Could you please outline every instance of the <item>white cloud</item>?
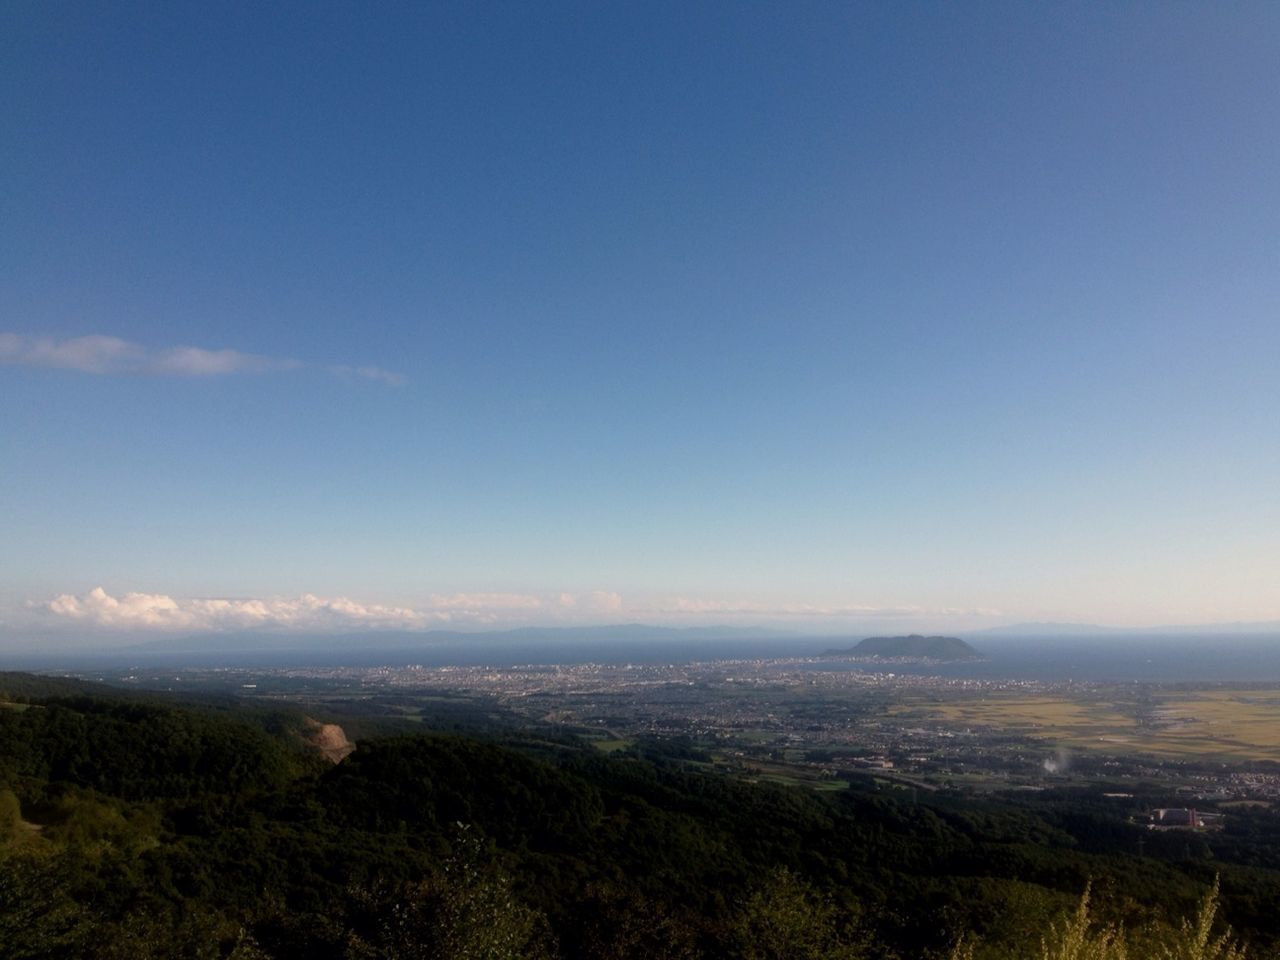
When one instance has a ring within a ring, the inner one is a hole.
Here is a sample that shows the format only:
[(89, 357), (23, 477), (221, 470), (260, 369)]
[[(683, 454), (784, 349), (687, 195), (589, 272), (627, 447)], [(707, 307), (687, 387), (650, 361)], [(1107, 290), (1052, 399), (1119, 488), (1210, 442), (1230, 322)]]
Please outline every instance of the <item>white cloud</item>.
[(461, 592), (432, 594), (415, 607), (364, 603), (343, 596), (323, 597), (308, 593), (297, 597), (245, 598), (176, 598), (168, 595), (134, 592), (113, 596), (98, 586), (84, 594), (62, 594), (50, 600), (29, 604), (27, 609), (49, 625), (75, 625), (104, 630), (127, 629), (200, 631), (259, 630), (341, 631), (370, 629), (423, 630), (434, 627), (507, 627), (543, 623), (614, 623), (638, 618), (665, 623), (757, 623), (827, 625), (911, 623), (922, 629), (930, 624), (984, 621), (1001, 616), (999, 611), (981, 608), (754, 603), (731, 600), (681, 597), (653, 603), (627, 604), (618, 592), (602, 590), (540, 594), (503, 592)]
[[(111, 336), (93, 335), (64, 339), (25, 336), (9, 332), (0, 332), (0, 364), (22, 366), (64, 369), (93, 374), (143, 374), (185, 377), (213, 377), (240, 374), (258, 374), (303, 368), (309, 365), (295, 359), (271, 357), (228, 349), (207, 349), (193, 346), (149, 347)], [(403, 375), (374, 366), (330, 366), (322, 368), (339, 377), (365, 379), (398, 386), (406, 382)]]
[(115, 597), (100, 586), (81, 594), (61, 594), (51, 600), (30, 604), (28, 608), (49, 622), (105, 629), (139, 629), (201, 631), (260, 629), (306, 630), (389, 629), (416, 630), (436, 626), (485, 626), (499, 624), (517, 625), (536, 620), (561, 620), (566, 613), (587, 618), (621, 612), (622, 600), (619, 594), (599, 590), (585, 595), (561, 594), (544, 597), (531, 594), (486, 592), (435, 594), (419, 607), (364, 604), (346, 597), (326, 598), (307, 593), (295, 598), (175, 598), (167, 595), (132, 592)]
[(210, 350), (193, 347), (178, 347), (154, 353), (151, 358), (153, 372), (185, 376), (214, 376), (241, 373), (259, 373), (297, 368), (302, 365), (296, 360), (276, 359), (244, 353), (228, 349)]
[(98, 627), (203, 630), (264, 628), (332, 629), (361, 627), (410, 629), (424, 627), (435, 618), (430, 613), (403, 607), (362, 604), (344, 597), (324, 598), (309, 594), (294, 598), (244, 599), (177, 599), (163, 594), (127, 593), (117, 598), (98, 587), (82, 595), (63, 594), (42, 605), (45, 612), (59, 619)]
[(105, 373), (128, 368), (140, 362), (145, 355), (141, 348), (115, 337), (95, 335), (59, 341), (47, 338), (32, 338), (4, 332), (0, 337), (0, 362), (8, 364), (62, 368), (94, 373)]

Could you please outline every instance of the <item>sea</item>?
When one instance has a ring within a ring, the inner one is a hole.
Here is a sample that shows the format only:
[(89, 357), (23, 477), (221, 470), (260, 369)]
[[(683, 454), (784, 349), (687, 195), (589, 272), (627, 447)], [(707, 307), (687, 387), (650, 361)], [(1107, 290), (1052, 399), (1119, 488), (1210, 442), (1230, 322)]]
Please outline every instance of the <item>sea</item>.
[[(0, 657), (0, 669), (50, 672), (115, 671), (131, 667), (194, 668), (225, 667), (257, 668), (406, 666), (510, 666), (562, 664), (681, 664), (699, 661), (815, 658), (825, 650), (850, 648), (860, 637), (787, 637), (715, 639), (673, 639), (565, 641), (509, 641), (497, 638), (470, 641), (455, 636), (446, 641), (391, 649), (379, 647), (377, 637), (309, 649), (203, 650), (160, 651), (138, 648), (94, 653), (84, 652)], [(874, 662), (824, 659), (802, 663), (802, 669), (855, 670), (989, 680), (1192, 683), (1197, 682), (1280, 683), (1280, 634), (1156, 634), (1093, 636), (969, 636), (965, 639), (983, 656), (982, 660), (947, 663)]]

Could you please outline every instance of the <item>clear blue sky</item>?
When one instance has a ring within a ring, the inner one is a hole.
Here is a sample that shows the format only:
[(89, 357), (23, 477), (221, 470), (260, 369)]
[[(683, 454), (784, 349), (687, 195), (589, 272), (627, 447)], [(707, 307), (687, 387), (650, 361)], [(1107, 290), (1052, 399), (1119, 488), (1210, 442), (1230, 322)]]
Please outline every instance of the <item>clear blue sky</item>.
[(0, 5), (0, 633), (63, 621), (90, 628), (233, 626), (258, 614), (269, 625), (655, 620), (843, 625), (895, 619), (958, 627), (1038, 618), (1151, 624), (1280, 617), (1280, 6), (1273, 4), (355, 4), (4, 4)]

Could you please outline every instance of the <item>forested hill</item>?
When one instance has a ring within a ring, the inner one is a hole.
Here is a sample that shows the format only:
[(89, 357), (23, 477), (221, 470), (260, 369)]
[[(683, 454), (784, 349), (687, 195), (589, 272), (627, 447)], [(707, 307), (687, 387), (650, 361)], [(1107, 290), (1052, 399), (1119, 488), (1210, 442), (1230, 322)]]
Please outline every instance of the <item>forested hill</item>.
[(923, 659), (943, 661), (951, 661), (981, 659), (981, 654), (965, 641), (957, 637), (913, 635), (866, 638), (851, 648), (826, 650), (821, 656), (828, 657), (841, 657), (892, 659)]
[(1215, 861), (1203, 842), (1146, 837), (1146, 857), (1130, 856), (1142, 832), (1089, 798), (1046, 794), (1033, 804), (932, 794), (927, 801), (868, 779), (853, 779), (844, 790), (819, 793), (705, 773), (655, 744), (610, 757), (572, 742), (521, 736), (481, 739), (434, 733), (363, 740), (351, 756), (334, 766), (305, 746), (293, 721), (254, 712), (38, 693), (38, 685), (0, 707), (0, 957), (367, 958), (907, 958), (945, 956), (962, 935), (984, 957), (1038, 957), (1040, 938), (1092, 882), (1097, 916), (1153, 938), (1190, 913), (1216, 873), (1221, 873), (1225, 915), (1242, 934), (1265, 946), (1274, 935), (1274, 904), (1280, 901), (1280, 830), (1272, 813), (1238, 818), (1251, 831)]

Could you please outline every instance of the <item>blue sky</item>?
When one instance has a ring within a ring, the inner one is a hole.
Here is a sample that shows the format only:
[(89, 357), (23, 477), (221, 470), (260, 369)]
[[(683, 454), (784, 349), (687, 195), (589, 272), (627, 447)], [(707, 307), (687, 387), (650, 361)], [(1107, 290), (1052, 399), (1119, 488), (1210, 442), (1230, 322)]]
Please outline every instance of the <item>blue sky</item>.
[(1280, 619), (1280, 9), (1274, 5), (848, 4), (6, 4), (0, 19), (0, 632), (279, 627), (415, 626), (617, 621), (754, 622), (850, 630), (893, 623), (957, 628), (1042, 618), (1142, 624)]

